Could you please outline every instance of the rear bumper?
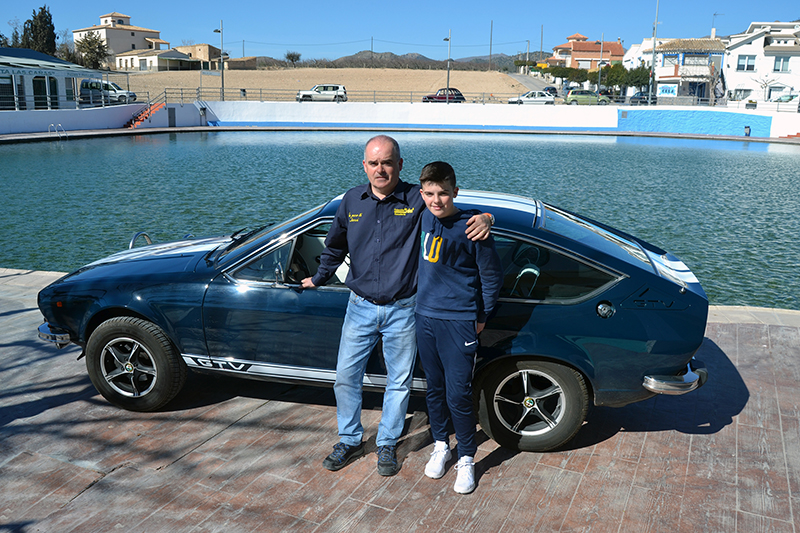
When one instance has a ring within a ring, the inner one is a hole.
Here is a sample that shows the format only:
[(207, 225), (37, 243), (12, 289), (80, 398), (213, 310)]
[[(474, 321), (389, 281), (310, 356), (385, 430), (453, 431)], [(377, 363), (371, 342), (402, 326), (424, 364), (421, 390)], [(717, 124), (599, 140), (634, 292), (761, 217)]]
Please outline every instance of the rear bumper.
[(692, 391), (702, 386), (708, 380), (708, 372), (703, 363), (693, 358), (687, 365), (686, 369), (682, 372), (674, 376), (656, 375), (649, 375), (644, 377), (643, 383), (643, 387), (649, 391), (659, 394), (674, 395), (681, 395)]
[(64, 347), (71, 343), (69, 333), (61, 329), (52, 327), (46, 322), (38, 327), (38, 335), (40, 339), (54, 343), (59, 349)]

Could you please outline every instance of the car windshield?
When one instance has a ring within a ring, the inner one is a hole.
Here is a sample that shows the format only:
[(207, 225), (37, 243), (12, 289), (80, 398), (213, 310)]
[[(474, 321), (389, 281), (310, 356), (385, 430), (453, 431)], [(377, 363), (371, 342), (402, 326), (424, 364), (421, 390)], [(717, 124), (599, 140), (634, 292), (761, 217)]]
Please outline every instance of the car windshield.
[(638, 266), (642, 263), (650, 264), (647, 255), (639, 244), (629, 238), (599, 226), (587, 220), (549, 205), (545, 205), (545, 219), (544, 226), (546, 230), (585, 244), (617, 258)]
[(318, 206), (314, 208), (276, 225), (265, 225), (249, 232), (241, 230), (232, 235), (233, 241), (220, 255), (216, 261), (220, 261), (233, 252), (261, 238), (266, 234), (277, 231), (293, 223), (298, 220), (318, 211), (323, 206)]
[(117, 90), (122, 90), (120, 86), (113, 82), (110, 84)]

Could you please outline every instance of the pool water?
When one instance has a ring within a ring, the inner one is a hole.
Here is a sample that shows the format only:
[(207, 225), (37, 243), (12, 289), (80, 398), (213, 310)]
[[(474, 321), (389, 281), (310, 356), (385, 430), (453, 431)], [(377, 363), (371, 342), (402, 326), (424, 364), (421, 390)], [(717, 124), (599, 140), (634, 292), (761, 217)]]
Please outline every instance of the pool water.
[[(401, 176), (407, 181), (417, 181), (422, 166), (437, 159), (453, 164), (461, 188), (501, 191), (537, 198), (608, 224), (673, 252), (695, 272), (715, 305), (748, 305), (800, 309), (800, 250), (795, 241), (800, 237), (800, 146), (727, 141), (587, 136), (409, 133), (392, 134), (400, 143), (405, 164)], [(5, 201), (0, 220), (4, 241), (0, 254), (0, 267), (68, 271), (126, 247), (134, 232), (145, 230), (157, 241), (168, 241), (190, 233), (200, 237), (281, 220), (323, 202), (366, 179), (360, 162), (369, 132), (214, 132), (146, 135), (57, 142), (0, 145), (0, 194)]]

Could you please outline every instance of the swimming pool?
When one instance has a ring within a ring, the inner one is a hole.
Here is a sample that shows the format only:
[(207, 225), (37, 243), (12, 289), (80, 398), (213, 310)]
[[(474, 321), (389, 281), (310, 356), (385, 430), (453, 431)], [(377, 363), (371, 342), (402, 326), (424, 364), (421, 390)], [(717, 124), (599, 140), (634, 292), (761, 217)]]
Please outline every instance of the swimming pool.
[[(800, 233), (800, 146), (731, 141), (546, 135), (405, 133), (396, 133), (405, 162), (402, 178), (415, 182), (423, 165), (434, 160), (445, 160), (454, 165), (461, 187), (509, 192), (537, 198), (610, 224), (668, 249), (685, 261), (700, 278), (713, 304), (746, 305), (800, 309), (800, 252), (795, 242)], [(133, 233), (144, 229), (159, 242), (192, 234), (198, 236), (223, 233), (279, 220), (320, 203), (365, 180), (360, 161), (369, 132), (209, 132), (115, 137), (61, 142), (0, 145), (0, 193), (5, 200), (0, 224), (5, 240), (0, 256), (0, 267), (67, 271), (126, 247)]]

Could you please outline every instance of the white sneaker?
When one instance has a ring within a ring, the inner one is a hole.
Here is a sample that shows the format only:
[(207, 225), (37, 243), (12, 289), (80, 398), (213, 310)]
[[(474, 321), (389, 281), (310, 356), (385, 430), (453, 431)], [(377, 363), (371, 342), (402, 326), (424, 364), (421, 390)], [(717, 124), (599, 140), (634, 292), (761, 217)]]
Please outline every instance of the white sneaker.
[(473, 457), (469, 456), (462, 456), (454, 467), (458, 472), (454, 487), (455, 492), (462, 494), (467, 494), (473, 492), (475, 488), (474, 467)]
[(430, 478), (435, 479), (439, 479), (444, 475), (446, 462), (452, 458), (451, 452), (447, 443), (443, 441), (435, 441), (434, 451), (431, 454), (431, 458), (425, 468), (425, 475)]

